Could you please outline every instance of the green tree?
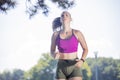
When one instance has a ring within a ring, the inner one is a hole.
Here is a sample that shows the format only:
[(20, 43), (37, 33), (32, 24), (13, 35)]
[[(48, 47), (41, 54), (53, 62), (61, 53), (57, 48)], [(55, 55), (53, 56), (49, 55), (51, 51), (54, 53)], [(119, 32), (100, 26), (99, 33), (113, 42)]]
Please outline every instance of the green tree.
[(12, 75), (10, 71), (5, 71), (0, 75), (0, 79), (3, 80), (12, 80)]
[[(55, 72), (56, 68), (57, 60), (55, 60), (48, 54), (50, 53), (45, 53), (45, 55), (44, 53), (40, 59), (39, 59), (38, 63), (27, 72), (25, 74), (25, 80), (27, 80), (28, 77), (29, 79), (30, 80), (53, 80), (55, 77)], [(86, 61), (83, 65), (82, 71), (83, 73), (84, 80), (90, 80), (91, 78), (91, 74), (92, 76), (90, 68), (87, 63)]]
[(84, 62), (84, 63), (82, 67), (83, 79), (84, 80), (91, 80), (92, 73), (90, 68), (87, 62)]
[(99, 57), (97, 61), (97, 64), (96, 63), (95, 65), (95, 59), (93, 58), (89, 58), (87, 59), (88, 63), (88, 64), (90, 67), (92, 71), (92, 76), (91, 80), (96, 80), (95, 78), (95, 74), (96, 68), (95, 70), (96, 64), (97, 66), (98, 72), (98, 79), (101, 80), (119, 80), (120, 79), (119, 75), (120, 77), (120, 62), (119, 64), (120, 60), (118, 60), (110, 58)]
[(53, 75), (53, 70), (55, 67), (56, 61), (51, 58), (53, 57), (50, 57), (49, 53), (44, 53), (40, 59), (39, 59), (38, 63), (34, 66), (27, 72), (25, 74), (25, 80), (27, 80), (28, 77), (30, 80), (52, 80), (53, 78), (54, 73)]
[(24, 71), (23, 71), (19, 69), (15, 69), (12, 74), (12, 80), (23, 80), (24, 76)]
[[(120, 63), (119, 63), (120, 62), (120, 60), (117, 60), (117, 80), (120, 80)], [(118, 63), (119, 63), (119, 64)]]
[(116, 68), (117, 70), (117, 65), (115, 61), (116, 60), (114, 60), (111, 58), (105, 59), (107, 58), (100, 58), (98, 64), (99, 64), (98, 67), (98, 74), (101, 75), (97, 77), (100, 78), (102, 78), (102, 80), (116, 80), (117, 76), (116, 78), (117, 71)]
[(13, 72), (7, 71), (2, 72), (4, 73), (0, 73), (0, 80), (23, 80), (24, 76), (24, 71), (23, 71), (19, 69), (15, 69)]

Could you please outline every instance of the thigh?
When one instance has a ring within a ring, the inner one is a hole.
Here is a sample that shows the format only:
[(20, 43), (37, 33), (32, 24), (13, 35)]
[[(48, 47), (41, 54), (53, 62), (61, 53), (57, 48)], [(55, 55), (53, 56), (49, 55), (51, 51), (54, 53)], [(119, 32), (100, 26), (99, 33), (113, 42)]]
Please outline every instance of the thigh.
[(81, 78), (82, 76), (82, 72), (81, 68), (75, 67), (74, 65), (73, 69), (74, 68), (70, 76), (69, 75), (69, 79), (72, 78)]
[(59, 80), (65, 80), (66, 79), (66, 75), (64, 73), (64, 64), (63, 66), (64, 62), (65, 61), (60, 61), (60, 59), (57, 65), (56, 74), (56, 79)]
[(68, 80), (82, 80), (82, 77), (73, 77)]

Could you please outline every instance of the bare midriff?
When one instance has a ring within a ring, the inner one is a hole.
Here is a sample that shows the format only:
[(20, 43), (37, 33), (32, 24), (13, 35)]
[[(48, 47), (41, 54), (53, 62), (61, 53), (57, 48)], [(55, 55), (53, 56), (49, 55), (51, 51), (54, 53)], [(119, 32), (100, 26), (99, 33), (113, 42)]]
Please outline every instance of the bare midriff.
[(70, 53), (59, 53), (60, 55), (59, 54), (59, 59), (73, 59), (77, 58), (77, 52), (74, 52)]

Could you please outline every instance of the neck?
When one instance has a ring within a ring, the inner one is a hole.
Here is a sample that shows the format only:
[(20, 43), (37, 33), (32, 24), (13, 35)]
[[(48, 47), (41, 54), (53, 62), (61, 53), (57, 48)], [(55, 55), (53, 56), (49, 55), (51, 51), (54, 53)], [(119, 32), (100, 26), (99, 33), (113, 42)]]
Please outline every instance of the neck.
[(72, 30), (71, 29), (70, 25), (63, 25), (63, 30), (64, 32), (68, 32)]
[(63, 28), (64, 33), (65, 32), (67, 32), (71, 31), (71, 28)]
[(63, 33), (67, 34), (66, 35), (73, 30), (69, 27), (70, 28), (63, 28)]

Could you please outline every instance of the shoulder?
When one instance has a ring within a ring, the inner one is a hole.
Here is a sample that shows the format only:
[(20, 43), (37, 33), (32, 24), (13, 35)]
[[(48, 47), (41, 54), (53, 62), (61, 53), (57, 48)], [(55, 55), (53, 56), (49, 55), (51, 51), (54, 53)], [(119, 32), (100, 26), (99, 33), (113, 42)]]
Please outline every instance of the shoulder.
[(73, 28), (73, 32), (76, 36), (81, 35), (82, 35), (82, 32), (80, 30), (74, 29)]
[(57, 31), (53, 33), (52, 37), (56, 38), (58, 36), (59, 32), (60, 31)]
[(75, 36), (78, 40), (79, 41), (83, 40), (84, 37), (81, 31), (79, 30), (74, 29), (73, 32)]

